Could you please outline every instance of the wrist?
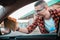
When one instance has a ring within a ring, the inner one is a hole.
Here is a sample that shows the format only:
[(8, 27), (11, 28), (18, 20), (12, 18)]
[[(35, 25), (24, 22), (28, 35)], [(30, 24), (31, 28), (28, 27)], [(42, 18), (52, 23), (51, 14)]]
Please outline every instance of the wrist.
[(19, 31), (20, 28), (18, 27), (16, 31)]

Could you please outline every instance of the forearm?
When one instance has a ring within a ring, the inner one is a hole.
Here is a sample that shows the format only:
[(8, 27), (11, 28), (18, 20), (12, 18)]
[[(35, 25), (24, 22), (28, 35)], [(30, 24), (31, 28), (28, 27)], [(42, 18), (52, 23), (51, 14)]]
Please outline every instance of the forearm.
[[(37, 26), (37, 22), (35, 21), (31, 24), (27, 25), (27, 27), (25, 28), (19, 28), (18, 32), (19, 30), (19, 32), (28, 33), (28, 34), (32, 32)], [(18, 23), (18, 25), (19, 25), (19, 24)]]
[(26, 28), (18, 28), (17, 31), (20, 32), (24, 33), (28, 33), (28, 29)]

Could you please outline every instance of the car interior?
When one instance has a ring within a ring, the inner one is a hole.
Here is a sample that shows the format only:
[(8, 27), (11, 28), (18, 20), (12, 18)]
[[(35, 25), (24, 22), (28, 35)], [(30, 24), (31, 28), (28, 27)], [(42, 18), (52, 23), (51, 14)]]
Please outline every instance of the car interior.
[[(35, 10), (34, 10), (34, 5), (38, 0), (0, 0), (0, 12), (1, 14), (0, 14), (0, 26), (2, 26), (0, 27), (1, 28), (1, 27), (4, 27), (4, 19), (9, 16), (10, 17), (16, 18), (18, 23), (19, 23), (19, 26), (21, 26), (23, 29), (25, 27), (28, 25), (28, 23), (31, 24), (33, 22), (33, 17), (35, 13)], [(37, 38), (37, 39), (52, 39), (53, 40), (54, 39), (54, 40), (57, 39), (58, 37), (60, 37), (60, 21), (59, 21), (59, 24), (58, 25), (59, 27), (58, 27), (58, 30), (57, 30), (58, 32), (57, 33), (51, 33), (51, 34), (50, 33), (47, 33), (47, 34), (42, 34), (39, 31), (38, 27), (31, 33), (30, 34), (25, 34), (25, 33), (18, 32), (16, 31), (14, 32), (11, 30), (10, 33), (4, 35), (0, 35), (0, 39), (5, 39), (8, 40), (11, 39), (11, 40), (13, 39), (13, 40), (20, 40), (20, 39), (26, 40), (26, 39), (29, 40), (29, 39), (34, 39)], [(50, 7), (56, 3), (60, 2), (60, 0), (45, 0), (48, 6)], [(20, 14), (19, 13), (20, 13)], [(17, 16), (16, 15), (17, 15)], [(59, 19), (60, 20), (60, 19)]]

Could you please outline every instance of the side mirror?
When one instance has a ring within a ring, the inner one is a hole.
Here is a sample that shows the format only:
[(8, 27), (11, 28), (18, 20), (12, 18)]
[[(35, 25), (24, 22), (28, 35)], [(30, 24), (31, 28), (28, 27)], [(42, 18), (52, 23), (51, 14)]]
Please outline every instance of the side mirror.
[(1, 20), (5, 14), (5, 9), (1, 4), (0, 7), (0, 22), (1, 24)]

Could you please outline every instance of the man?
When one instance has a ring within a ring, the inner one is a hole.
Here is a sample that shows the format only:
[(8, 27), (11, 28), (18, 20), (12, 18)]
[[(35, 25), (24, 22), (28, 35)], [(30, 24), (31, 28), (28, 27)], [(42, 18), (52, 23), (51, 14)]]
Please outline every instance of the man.
[[(35, 10), (37, 14), (35, 18), (33, 23), (32, 24), (27, 26), (27, 28), (19, 28), (17, 24), (18, 24), (15, 19), (15, 22), (14, 19), (9, 17), (6, 19), (5, 19), (4, 23), (5, 21), (5, 26), (8, 27), (8, 26), (15, 27), (14, 31), (17, 31), (25, 33), (30, 33), (38, 26), (40, 30), (40, 31), (42, 34), (46, 33), (50, 33), (57, 32), (59, 20), (60, 18), (60, 8), (56, 8), (52, 9), (51, 7), (51, 10), (43, 0), (38, 1), (35, 5)], [(11, 23), (9, 25), (7, 23)], [(10, 22), (10, 21), (11, 21), (12, 22)], [(14, 23), (13, 24), (13, 22), (14, 22)]]

